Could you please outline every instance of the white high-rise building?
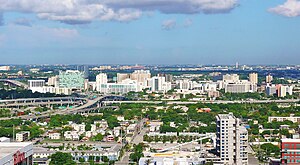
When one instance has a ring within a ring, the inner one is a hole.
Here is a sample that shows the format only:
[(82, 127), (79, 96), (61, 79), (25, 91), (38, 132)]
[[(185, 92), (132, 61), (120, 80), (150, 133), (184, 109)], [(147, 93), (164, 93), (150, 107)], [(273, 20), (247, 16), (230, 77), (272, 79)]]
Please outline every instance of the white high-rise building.
[(217, 153), (220, 158), (222, 163), (226, 165), (247, 165), (248, 163), (248, 154), (247, 150), (248, 144), (248, 133), (245, 127), (240, 125), (240, 120), (237, 118), (231, 113), (229, 114), (220, 114), (216, 116), (217, 130), (217, 138), (216, 145)]
[(287, 86), (282, 85), (278, 85), (277, 89), (277, 93), (278, 97), (285, 97), (287, 92)]
[(266, 88), (265, 89), (266, 94), (269, 96), (274, 96), (272, 95), (276, 94), (277, 90), (276, 85), (272, 84), (267, 84)]
[(107, 84), (108, 80), (107, 78), (107, 74), (105, 73), (101, 73), (97, 75), (96, 78), (96, 89), (97, 91), (101, 91), (101, 84)]
[(151, 91), (154, 92), (166, 92), (170, 90), (171, 90), (171, 84), (170, 82), (166, 82), (165, 79), (165, 77), (160, 77), (154, 76), (156, 77), (152, 77), (150, 81)]
[(28, 80), (28, 84), (29, 88), (43, 87), (45, 84), (45, 80)]
[(138, 90), (139, 92), (137, 81), (135, 80), (127, 79), (123, 80), (119, 83), (108, 83), (107, 78), (107, 74), (103, 73), (101, 73), (96, 76), (96, 90), (102, 93), (122, 93), (127, 93), (131, 91), (137, 92)]
[(246, 93), (251, 92), (249, 93), (256, 92), (257, 90), (257, 85), (250, 82), (246, 80), (242, 80), (234, 83), (224, 83), (225, 92), (228, 93)]
[(258, 74), (256, 73), (250, 73), (249, 76), (249, 81), (254, 84), (258, 84)]
[(290, 95), (294, 94), (293, 93), (293, 88), (295, 87), (291, 86), (287, 86), (286, 89), (287, 93)]
[(191, 81), (187, 79), (185, 79), (181, 80), (175, 81), (177, 82), (175, 83), (179, 85), (179, 89), (184, 89), (188, 90), (193, 89), (193, 81)]

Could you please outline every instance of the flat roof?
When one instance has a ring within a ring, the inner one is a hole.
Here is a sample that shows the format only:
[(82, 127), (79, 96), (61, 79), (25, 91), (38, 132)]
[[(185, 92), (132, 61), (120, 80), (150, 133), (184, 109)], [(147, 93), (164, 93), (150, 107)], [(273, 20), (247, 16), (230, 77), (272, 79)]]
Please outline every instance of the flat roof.
[(300, 139), (281, 139), (282, 142), (299, 142), (300, 144)]
[(236, 119), (236, 117), (231, 113), (227, 114), (219, 114), (216, 116), (220, 119)]
[(1, 152), (0, 153), (0, 159), (18, 151), (19, 150), (20, 150), (25, 147), (29, 145), (32, 145), (32, 143), (28, 142), (1, 142), (0, 145)]

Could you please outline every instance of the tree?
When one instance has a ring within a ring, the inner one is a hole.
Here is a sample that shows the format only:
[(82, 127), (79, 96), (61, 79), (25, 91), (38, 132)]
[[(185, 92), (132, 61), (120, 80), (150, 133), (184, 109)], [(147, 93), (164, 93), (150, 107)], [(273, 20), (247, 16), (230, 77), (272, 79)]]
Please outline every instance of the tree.
[(89, 123), (87, 123), (85, 127), (86, 132), (87, 131), (91, 131), (91, 124)]
[(109, 162), (109, 158), (106, 156), (102, 156), (101, 159), (103, 162)]
[(275, 153), (277, 155), (281, 154), (280, 153), (280, 148), (277, 146), (270, 143), (266, 143), (261, 145), (261, 149), (262, 149), (267, 152), (265, 153), (268, 155), (270, 155), (270, 153)]
[(134, 146), (134, 153), (131, 153), (130, 155), (130, 159), (136, 162), (139, 161), (140, 158), (144, 156), (143, 151), (143, 144), (141, 143), (139, 144)]
[(103, 139), (103, 135), (99, 133), (91, 139), (93, 139), (93, 141), (102, 141)]
[(51, 158), (50, 165), (76, 165), (75, 161), (73, 161), (72, 155), (69, 153), (57, 152), (49, 157)]

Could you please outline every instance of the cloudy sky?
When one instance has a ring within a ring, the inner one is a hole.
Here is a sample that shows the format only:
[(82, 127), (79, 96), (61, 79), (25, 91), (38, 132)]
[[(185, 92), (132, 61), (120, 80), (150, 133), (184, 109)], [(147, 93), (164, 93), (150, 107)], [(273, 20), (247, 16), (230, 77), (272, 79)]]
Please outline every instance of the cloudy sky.
[(0, 0), (0, 64), (137, 64), (233, 64), (237, 62), (245, 64), (299, 64), (300, 58), (300, 0), (295, 0)]

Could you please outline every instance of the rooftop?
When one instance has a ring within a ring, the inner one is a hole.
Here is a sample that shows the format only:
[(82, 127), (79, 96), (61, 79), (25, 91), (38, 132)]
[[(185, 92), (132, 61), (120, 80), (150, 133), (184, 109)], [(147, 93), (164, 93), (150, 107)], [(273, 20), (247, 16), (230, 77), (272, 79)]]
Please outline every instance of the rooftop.
[(2, 159), (2, 158), (7, 156), (13, 153), (15, 153), (23, 148), (27, 146), (32, 145), (32, 143), (28, 142), (1, 142), (0, 145), (1, 152), (0, 153), (0, 159)]
[(296, 142), (300, 143), (300, 139), (281, 139), (281, 142)]
[(236, 119), (234, 115), (231, 113), (227, 114), (219, 114), (216, 116), (220, 119)]

